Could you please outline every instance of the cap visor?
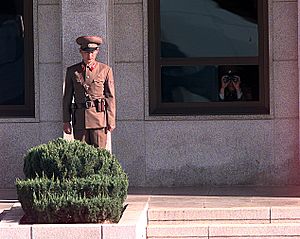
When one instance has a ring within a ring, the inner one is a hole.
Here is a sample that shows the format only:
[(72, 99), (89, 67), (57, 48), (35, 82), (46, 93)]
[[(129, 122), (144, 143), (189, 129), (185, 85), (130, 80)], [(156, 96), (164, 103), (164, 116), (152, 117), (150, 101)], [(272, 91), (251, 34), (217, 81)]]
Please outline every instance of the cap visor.
[(98, 49), (96, 48), (86, 48), (82, 49), (82, 51), (87, 52), (92, 52)]

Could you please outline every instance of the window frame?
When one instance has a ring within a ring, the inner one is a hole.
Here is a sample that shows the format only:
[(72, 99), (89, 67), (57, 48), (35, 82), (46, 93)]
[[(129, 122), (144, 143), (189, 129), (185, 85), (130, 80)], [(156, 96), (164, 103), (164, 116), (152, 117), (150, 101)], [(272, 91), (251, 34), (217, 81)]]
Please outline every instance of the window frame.
[[(149, 75), (149, 116), (159, 115), (163, 116), (172, 115), (217, 115), (266, 114), (270, 114), (269, 79), (269, 48), (268, 37), (269, 33), (268, 20), (268, 0), (258, 0), (258, 26), (259, 42), (258, 57), (205, 57), (197, 58), (193, 57), (187, 58), (160, 58), (160, 0), (148, 0), (148, 53)], [(257, 64), (259, 68), (259, 101), (245, 101), (223, 102), (162, 102), (161, 89), (161, 74), (160, 70), (162, 66), (182, 66), (205, 65), (227, 65)]]
[(23, 0), (24, 28), (24, 88), (24, 105), (0, 105), (0, 118), (35, 118), (35, 100), (34, 77), (34, 58), (33, 35), (33, 0)]

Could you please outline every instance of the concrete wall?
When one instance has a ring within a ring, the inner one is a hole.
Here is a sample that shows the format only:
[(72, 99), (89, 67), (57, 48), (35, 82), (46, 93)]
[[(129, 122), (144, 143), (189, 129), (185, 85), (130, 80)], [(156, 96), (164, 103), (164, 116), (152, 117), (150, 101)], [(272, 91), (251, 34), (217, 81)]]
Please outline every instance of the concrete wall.
[(278, 185), (299, 183), (299, 163), (298, 159), (299, 131), (299, 112), (298, 41), (298, 16), (296, 0), (269, 0), (270, 72), (271, 114), (266, 116), (231, 116), (159, 117), (149, 116), (148, 107), (148, 82), (147, 0), (34, 0), (35, 52), (36, 119), (0, 119), (0, 157), (1, 161), (0, 188), (12, 188), (16, 177), (22, 176), (23, 156), (28, 148), (62, 135), (62, 123), (61, 102), (63, 78), (66, 66), (79, 61), (78, 47), (74, 41), (77, 36), (85, 34), (103, 35), (105, 42), (100, 51), (100, 60), (113, 66), (116, 81), (117, 109), (117, 127), (112, 136), (113, 151), (127, 172), (132, 186), (161, 186), (215, 184), (235, 184)]

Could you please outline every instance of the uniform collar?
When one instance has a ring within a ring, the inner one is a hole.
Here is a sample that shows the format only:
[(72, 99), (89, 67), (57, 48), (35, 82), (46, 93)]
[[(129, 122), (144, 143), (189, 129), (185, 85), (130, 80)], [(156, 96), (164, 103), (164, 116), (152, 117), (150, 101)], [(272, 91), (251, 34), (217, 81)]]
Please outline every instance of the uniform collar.
[(92, 64), (87, 65), (83, 62), (82, 61), (81, 67), (84, 72), (87, 67), (90, 71), (92, 71), (96, 68), (97, 64), (97, 62), (95, 62)]

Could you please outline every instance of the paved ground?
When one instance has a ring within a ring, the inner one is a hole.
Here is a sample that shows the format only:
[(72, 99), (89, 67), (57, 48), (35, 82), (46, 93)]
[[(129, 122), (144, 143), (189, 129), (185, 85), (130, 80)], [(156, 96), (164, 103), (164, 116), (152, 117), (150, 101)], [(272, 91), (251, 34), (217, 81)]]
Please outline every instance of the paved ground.
[[(222, 187), (187, 187), (165, 188), (130, 188), (128, 192), (128, 202), (149, 202), (149, 209), (154, 208), (168, 208), (193, 207), (197, 205), (201, 207), (218, 207), (222, 208), (240, 206), (246, 207), (273, 206), (293, 206), (300, 207), (300, 186), (268, 187), (238, 186)], [(4, 189), (0, 189), (0, 221), (6, 211), (17, 201), (17, 196), (15, 190)]]
[(7, 210), (9, 210), (13, 204), (17, 201), (17, 196), (15, 190), (4, 189), (0, 189), (0, 219), (1, 221), (3, 217)]

